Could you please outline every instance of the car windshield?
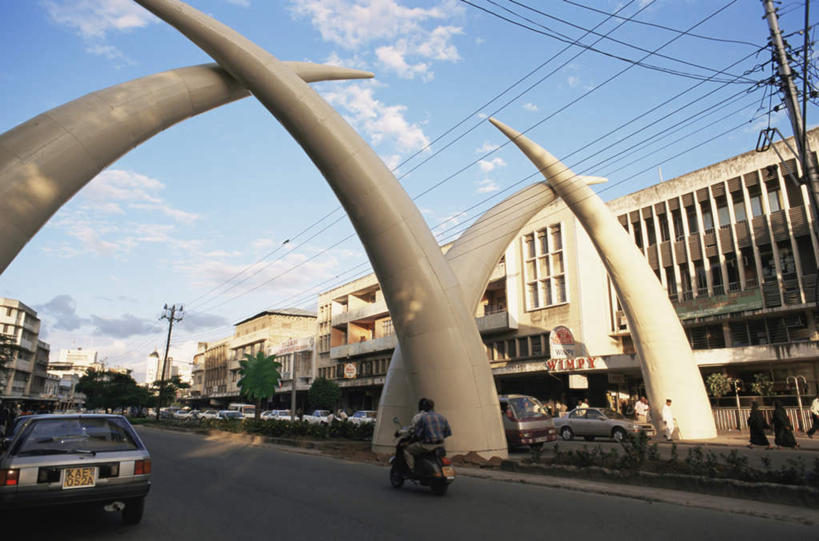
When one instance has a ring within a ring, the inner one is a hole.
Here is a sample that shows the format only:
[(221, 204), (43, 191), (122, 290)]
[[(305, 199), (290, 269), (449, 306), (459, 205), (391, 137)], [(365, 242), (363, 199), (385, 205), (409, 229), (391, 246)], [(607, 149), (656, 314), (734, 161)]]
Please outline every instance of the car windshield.
[(626, 419), (626, 417), (619, 413), (611, 409), (604, 409), (600, 411), (603, 415), (610, 419)]
[(515, 398), (510, 398), (508, 401), (516, 418), (521, 419), (543, 416), (542, 405), (538, 400), (531, 397), (517, 397)]
[(61, 454), (73, 452), (106, 452), (134, 450), (139, 448), (123, 420), (115, 418), (69, 418), (34, 419), (28, 426), (15, 447), (14, 454), (19, 456), (43, 454)]

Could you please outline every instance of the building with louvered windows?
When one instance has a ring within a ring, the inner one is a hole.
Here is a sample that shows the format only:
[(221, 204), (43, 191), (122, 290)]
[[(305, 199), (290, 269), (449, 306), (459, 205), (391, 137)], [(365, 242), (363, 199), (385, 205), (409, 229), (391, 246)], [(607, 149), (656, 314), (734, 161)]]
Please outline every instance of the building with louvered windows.
[[(608, 202), (609, 207), (641, 251), (665, 289), (683, 324), (703, 376), (717, 371), (743, 381), (743, 394), (751, 394), (751, 386), (760, 376), (772, 381), (774, 391), (786, 397), (794, 394), (793, 380), (800, 379), (802, 393), (819, 393), (819, 314), (816, 307), (816, 285), (819, 250), (808, 190), (797, 182), (800, 175), (795, 160), (780, 161), (790, 153), (782, 142), (764, 153), (749, 152)], [(607, 274), (588, 236), (565, 205), (558, 200), (532, 218), (508, 247), (493, 273), (475, 316), (499, 393), (523, 393), (571, 404), (583, 397), (598, 405), (621, 405), (622, 401), (645, 392), (640, 367), (625, 316)], [(317, 302), (316, 373), (340, 383), (346, 407), (376, 409), (397, 338), (377, 278), (372, 274), (320, 294)], [(555, 327), (569, 328), (574, 342), (554, 356), (550, 348)], [(812, 148), (819, 146), (819, 129), (808, 132)]]

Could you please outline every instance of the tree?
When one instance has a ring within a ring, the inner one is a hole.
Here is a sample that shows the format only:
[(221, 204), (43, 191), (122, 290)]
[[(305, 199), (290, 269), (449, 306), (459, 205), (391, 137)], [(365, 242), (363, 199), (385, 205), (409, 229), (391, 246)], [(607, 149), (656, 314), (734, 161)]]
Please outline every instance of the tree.
[(706, 380), (706, 386), (710, 395), (713, 397), (718, 399), (732, 391), (732, 380), (722, 373), (713, 373), (708, 376)]
[(254, 356), (246, 354), (244, 359), (239, 362), (240, 366), (239, 370), (240, 378), (237, 384), (240, 389), (241, 395), (256, 403), (255, 416), (256, 421), (260, 418), (262, 401), (273, 396), (281, 378), (280, 369), (282, 364), (277, 362), (274, 355), (268, 356), (260, 351)]
[(152, 389), (155, 394), (154, 400), (157, 406), (161, 404), (171, 404), (176, 397), (178, 391), (184, 389), (190, 388), (190, 384), (183, 381), (177, 374), (166, 381), (158, 381), (154, 382)]
[(338, 385), (334, 382), (323, 377), (319, 377), (314, 380), (308, 392), (308, 398), (311, 405), (317, 409), (334, 409), (339, 400), (341, 395), (341, 391)]
[(754, 376), (754, 381), (751, 385), (751, 390), (752, 392), (761, 396), (771, 396), (773, 393), (774, 383), (768, 375), (764, 373), (756, 373)]
[(85, 406), (89, 409), (118, 409), (123, 410), (127, 407), (148, 405), (152, 399), (151, 394), (145, 389), (139, 386), (129, 374), (107, 371), (96, 371), (92, 369), (81, 377), (76, 387), (76, 391), (85, 394), (86, 398)]
[(0, 381), (5, 381), (4, 376), (6, 372), (6, 366), (12, 362), (15, 352), (18, 348), (14, 342), (14, 338), (10, 335), (0, 332)]

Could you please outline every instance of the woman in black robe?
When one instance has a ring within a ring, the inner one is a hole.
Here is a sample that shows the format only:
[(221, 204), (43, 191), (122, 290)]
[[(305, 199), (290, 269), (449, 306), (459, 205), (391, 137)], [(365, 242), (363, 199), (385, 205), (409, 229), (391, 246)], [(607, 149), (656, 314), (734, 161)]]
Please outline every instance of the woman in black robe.
[(770, 428), (756, 402), (753, 401), (750, 415), (748, 419), (748, 424), (750, 431), (750, 442), (749, 447), (753, 448), (754, 445), (764, 446), (768, 449), (771, 449), (772, 447), (764, 431)]
[(798, 447), (793, 432), (793, 427), (780, 401), (775, 401), (775, 408), (773, 418), (775, 437), (775, 443), (777, 448), (786, 447)]

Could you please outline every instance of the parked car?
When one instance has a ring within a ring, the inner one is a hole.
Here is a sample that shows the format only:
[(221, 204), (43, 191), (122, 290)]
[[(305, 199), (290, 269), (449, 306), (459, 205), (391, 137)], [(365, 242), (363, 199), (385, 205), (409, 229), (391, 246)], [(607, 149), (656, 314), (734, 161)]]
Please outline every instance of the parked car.
[(282, 420), (291, 420), (291, 410), (287, 409), (288, 410), (270, 410), (262, 413), (261, 418), (267, 420), (275, 419)]
[(358, 410), (351, 416), (347, 419), (350, 421), (357, 424), (366, 423), (376, 423), (377, 412), (373, 410)]
[(311, 414), (303, 416), (303, 420), (309, 423), (314, 424), (329, 424), (332, 420), (332, 414), (330, 410), (314, 410)]
[(576, 435), (590, 441), (597, 437), (612, 438), (618, 442), (630, 435), (635, 435), (641, 432), (645, 433), (647, 437), (652, 438), (655, 434), (654, 428), (651, 424), (638, 422), (627, 418), (613, 410), (600, 408), (578, 408), (570, 411), (567, 415), (555, 419), (555, 424), (562, 438), (567, 441), (573, 439)]
[(237, 410), (220, 410), (217, 415), (217, 419), (230, 420), (240, 420), (244, 419), (242, 412)]
[(143, 443), (126, 418), (120, 415), (96, 414), (52, 415), (28, 415), (15, 425), (10, 437), (4, 438), (0, 444), (0, 509), (35, 507), (77, 503), (109, 504), (123, 501), (122, 520), (124, 524), (136, 524), (141, 520), (144, 509), (144, 500), (151, 486), (151, 457)]
[(213, 409), (212, 409), (201, 411), (198, 415), (198, 420), (209, 419), (214, 419), (218, 418), (218, 411)]
[(174, 414), (174, 418), (182, 420), (190, 421), (197, 420), (200, 414), (199, 410), (192, 409), (190, 410), (179, 410)]
[(502, 415), (503, 424), (508, 447), (525, 446), (540, 447), (546, 442), (557, 440), (557, 431), (554, 420), (547, 414), (545, 409), (538, 399), (530, 396), (514, 394), (510, 395), (500, 395), (499, 399)]
[(176, 412), (180, 408), (176, 408), (169, 407), (165, 408), (161, 408), (160, 411), (160, 419), (173, 419)]

